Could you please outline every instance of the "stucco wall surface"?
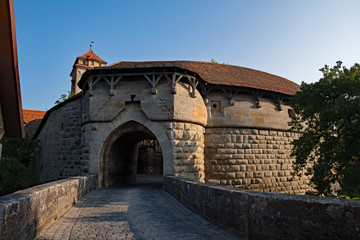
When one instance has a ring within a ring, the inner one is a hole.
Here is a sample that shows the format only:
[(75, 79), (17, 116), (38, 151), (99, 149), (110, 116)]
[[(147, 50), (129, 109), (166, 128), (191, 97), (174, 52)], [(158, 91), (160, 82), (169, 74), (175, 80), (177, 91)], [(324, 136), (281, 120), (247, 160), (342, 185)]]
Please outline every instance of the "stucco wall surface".
[(159, 81), (157, 88), (157, 94), (152, 94), (149, 83), (143, 79), (135, 79), (131, 80), (121, 80), (112, 90), (106, 82), (102, 81), (97, 82), (95, 86), (90, 90), (84, 92), (81, 105), (82, 115), (82, 123), (85, 124), (93, 122), (107, 122), (114, 121), (125, 108), (127, 104), (134, 102), (138, 102), (142, 110), (148, 119), (152, 121), (178, 121), (191, 122), (204, 125), (207, 119), (206, 110), (202, 99), (200, 93), (196, 90), (196, 97), (192, 99), (190, 90), (188, 85), (184, 83), (176, 84), (176, 94), (171, 93), (171, 84), (166, 80)]
[(259, 99), (259, 108), (257, 105), (253, 96), (248, 93), (239, 93), (230, 100), (228, 96), (223, 91), (212, 91), (207, 95), (208, 101), (207, 107), (208, 111), (208, 120), (206, 126), (209, 127), (229, 127), (252, 128), (264, 129), (287, 130), (290, 128), (288, 123), (291, 119), (289, 115), (290, 107), (283, 104), (281, 106), (281, 111), (275, 102), (273, 98), (265, 97)]
[(245, 239), (307, 239), (360, 239), (360, 202), (348, 200), (300, 195), (295, 195), (276, 193), (262, 193), (211, 184), (206, 184), (191, 180), (187, 180), (172, 176), (166, 176), (164, 179), (164, 189), (185, 205), (202, 216), (241, 237)]
[(14, 239), (18, 240), (27, 239), (33, 239), (51, 226), (53, 222), (60, 218), (64, 214), (84, 195), (96, 189), (97, 185), (97, 174), (91, 174), (86, 176), (74, 177), (45, 184), (19, 191), (9, 195), (4, 196), (0, 198), (0, 239)]

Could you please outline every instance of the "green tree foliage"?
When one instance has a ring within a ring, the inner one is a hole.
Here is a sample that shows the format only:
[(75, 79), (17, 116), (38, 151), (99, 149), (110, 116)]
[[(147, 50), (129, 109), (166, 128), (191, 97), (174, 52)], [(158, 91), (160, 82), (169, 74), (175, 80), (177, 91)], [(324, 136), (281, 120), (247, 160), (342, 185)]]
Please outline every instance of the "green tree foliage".
[(34, 158), (33, 154), (35, 149), (38, 145), (38, 141), (36, 140), (28, 139), (16, 138), (12, 138), (4, 137), (1, 141), (2, 146), (3, 144), (2, 151), (2, 157), (6, 157), (13, 158), (17, 159), (18, 161), (28, 167), (31, 167)]
[(74, 96), (76, 95), (76, 93), (68, 91), (68, 94), (61, 94), (60, 98), (58, 100), (57, 99), (55, 103), (56, 105), (61, 103), (62, 102), (63, 102), (68, 99), (69, 99)]
[[(210, 63), (215, 64), (220, 64), (220, 63), (215, 60), (216, 59), (212, 59), (211, 58)], [(223, 62), (222, 64), (225, 65), (231, 65), (228, 63)]]
[(294, 142), (293, 154), (296, 158), (294, 165), (294, 174), (300, 174), (302, 170), (311, 176), (311, 182), (319, 195), (331, 196), (335, 193), (332, 188), (333, 184), (338, 184), (341, 188), (334, 195), (358, 195), (360, 191), (360, 75), (360, 65), (356, 64), (349, 69), (342, 66), (342, 62), (338, 62), (332, 69), (327, 66), (319, 70), (323, 73), (323, 77), (317, 82), (308, 84), (303, 82), (301, 85), (301, 91), (297, 92), (290, 100), (289, 104), (293, 107), (297, 115), (291, 122), (292, 129), (303, 132), (302, 136)]
[(32, 171), (19, 161), (15, 158), (9, 157), (2, 157), (0, 160), (0, 196), (8, 194), (27, 187), (31, 186), (33, 182), (33, 175)]
[(2, 154), (0, 160), (0, 196), (11, 193), (20, 189), (26, 188), (32, 186), (34, 183), (34, 175), (32, 171), (33, 159), (34, 161), (33, 155), (34, 151), (38, 144), (38, 141), (36, 140), (17, 138), (9, 138), (5, 137), (1, 140), (2, 148)]

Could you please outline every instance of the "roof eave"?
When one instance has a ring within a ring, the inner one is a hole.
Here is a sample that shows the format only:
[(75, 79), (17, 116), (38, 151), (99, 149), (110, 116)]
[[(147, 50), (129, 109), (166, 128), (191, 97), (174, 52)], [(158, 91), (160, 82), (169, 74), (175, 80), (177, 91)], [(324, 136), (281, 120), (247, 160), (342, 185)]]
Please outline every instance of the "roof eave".
[(22, 105), (20, 89), (17, 52), (16, 35), (14, 13), (14, 6), (12, 0), (8, 0), (0, 2), (0, 7), (1, 12), (0, 17), (2, 23), (3, 21), (1, 32), (5, 33), (0, 39), (1, 44), (0, 53), (1, 64), (0, 79), (0, 100), (2, 107), (3, 120), (5, 129), (5, 135), (11, 137), (24, 137), (24, 133), (22, 109)]
[(178, 64), (148, 64), (142, 65), (140, 62), (139, 65), (122, 65), (120, 66), (112, 65), (104, 67), (97, 67), (92, 69), (88, 69), (82, 76), (79, 82), (78, 81), (78, 85), (83, 91), (83, 89), (88, 78), (90, 76), (93, 74), (97, 74), (103, 71), (118, 71), (125, 70), (133, 68), (134, 69), (144, 69), (164, 67), (165, 69), (166, 67), (173, 68), (178, 68), (183, 70), (184, 71), (189, 72), (195, 75), (204, 82), (208, 84), (220, 86), (235, 87), (250, 89), (255, 89), (272, 93), (279, 94), (290, 97), (296, 93), (296, 91), (287, 92), (279, 89), (277, 90), (271, 89), (264, 87), (259, 87), (248, 85), (250, 86), (238, 86), (230, 84), (224, 83), (220, 84), (218, 83), (214, 83), (205, 80), (195, 72), (193, 72), (187, 69), (183, 68)]

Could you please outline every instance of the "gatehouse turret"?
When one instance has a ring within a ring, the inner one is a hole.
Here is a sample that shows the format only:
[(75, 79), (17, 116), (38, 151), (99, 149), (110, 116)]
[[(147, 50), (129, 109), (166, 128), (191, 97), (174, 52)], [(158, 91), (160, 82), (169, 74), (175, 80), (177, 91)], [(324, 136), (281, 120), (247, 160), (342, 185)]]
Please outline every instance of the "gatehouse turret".
[(104, 66), (108, 63), (102, 59), (95, 54), (90, 47), (89, 51), (86, 53), (82, 55), (77, 57), (74, 63), (73, 68), (70, 74), (72, 78), (71, 83), (71, 92), (74, 93), (79, 93), (81, 90), (77, 85), (83, 74), (86, 70), (95, 68), (96, 67), (102, 67)]

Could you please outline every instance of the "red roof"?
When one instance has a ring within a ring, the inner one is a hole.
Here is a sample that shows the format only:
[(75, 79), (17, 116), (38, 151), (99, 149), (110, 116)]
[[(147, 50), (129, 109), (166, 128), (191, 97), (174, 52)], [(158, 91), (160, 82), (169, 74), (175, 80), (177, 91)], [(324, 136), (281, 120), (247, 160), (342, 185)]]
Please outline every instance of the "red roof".
[(39, 119), (41, 120), (44, 116), (46, 112), (46, 111), (29, 110), (27, 110), (23, 109), (23, 120), (25, 125), (29, 123), (31, 121)]
[(252, 69), (231, 65), (205, 62), (185, 61), (160, 61), (138, 62), (128, 62), (122, 61), (103, 68), (117, 67), (121, 68), (126, 66), (139, 68), (144, 67), (144, 68), (155, 67), (169, 67), (174, 66), (188, 70), (197, 74), (206, 82), (210, 84), (233, 86), (252, 88), (276, 92), (283, 93), (289, 95), (293, 95), (300, 90), (299, 85), (289, 80), (272, 74)]
[(94, 60), (99, 62), (107, 64), (106, 63), (108, 62), (106, 62), (99, 57), (90, 49), (88, 52), (78, 57), (78, 58), (87, 59)]

